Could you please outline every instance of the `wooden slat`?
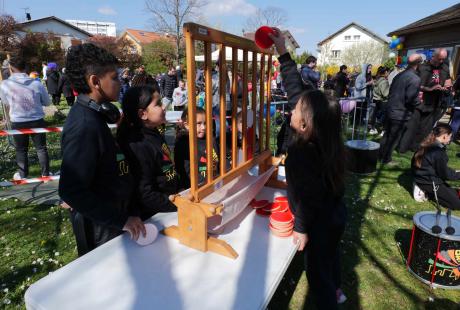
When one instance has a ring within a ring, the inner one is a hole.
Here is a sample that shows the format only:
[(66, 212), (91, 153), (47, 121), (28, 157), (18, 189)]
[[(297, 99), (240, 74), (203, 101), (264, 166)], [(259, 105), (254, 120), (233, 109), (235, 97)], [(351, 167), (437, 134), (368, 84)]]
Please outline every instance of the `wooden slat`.
[(221, 45), (221, 49), (219, 55), (219, 80), (220, 102), (220, 156), (220, 174), (221, 176), (225, 174), (227, 168), (226, 151), (226, 125), (225, 127), (226, 119), (226, 93), (227, 77), (226, 54), (226, 50), (224, 45)]
[(268, 56), (267, 71), (266, 79), (267, 81), (267, 97), (266, 101), (267, 101), (266, 122), (266, 137), (265, 141), (266, 145), (265, 144), (265, 149), (269, 150), (270, 148), (270, 137), (271, 121), (270, 117), (271, 103), (271, 74), (272, 60), (272, 56), (270, 55)]
[[(212, 111), (212, 64), (211, 47), (211, 43), (205, 42), (205, 100), (206, 111)], [(207, 161), (206, 165), (207, 167), (206, 174), (206, 178), (207, 182), (212, 182), (213, 178), (213, 145), (212, 122), (212, 113), (208, 112), (206, 114), (206, 157)]]
[(248, 51), (244, 49), (243, 54), (243, 90), (242, 95), (243, 93), (242, 104), (242, 144), (243, 162), (247, 162), (247, 139), (246, 135), (247, 131), (247, 121), (248, 89)]
[(263, 53), (261, 56), (260, 67), (260, 71), (259, 78), (260, 86), (259, 101), (260, 99), (259, 105), (260, 103), (259, 112), (259, 147), (260, 151), (264, 150), (263, 145), (263, 140), (264, 136), (263, 125), (264, 116), (263, 116), (265, 92), (264, 90), (265, 78), (265, 58)]
[(217, 44), (221, 44), (232, 47), (271, 54), (273, 53), (273, 49), (261, 49), (256, 45), (254, 41), (228, 33), (220, 31), (200, 25), (193, 23), (184, 23), (184, 34), (188, 30), (192, 35), (195, 40), (199, 40), (207, 42), (211, 42)]
[(253, 124), (253, 131), (252, 144), (253, 156), (255, 156), (256, 148), (256, 136), (257, 120), (256, 116), (257, 98), (257, 53), (253, 53), (252, 64), (252, 98), (251, 96), (252, 102)]
[(190, 99), (188, 106), (188, 122), (190, 127), (189, 134), (190, 156), (190, 175), (191, 193), (196, 201), (198, 193), (197, 194), (198, 186), (198, 168), (197, 151), (196, 144), (197, 146), (196, 127), (196, 106), (194, 98), (196, 98), (195, 89), (195, 78), (196, 74), (195, 61), (195, 43), (191, 35), (190, 31), (184, 28), (184, 32), (186, 44), (186, 49), (187, 59), (186, 57), (188, 76), (187, 81), (188, 97)]
[(232, 168), (237, 168), (237, 156), (238, 152), (237, 145), (237, 124), (236, 117), (237, 109), (238, 81), (237, 79), (238, 65), (237, 61), (238, 49), (233, 47), (232, 52), (232, 121), (232, 161)]
[(252, 167), (255, 165), (260, 164), (264, 162), (271, 156), (271, 152), (267, 150), (256, 157), (254, 157), (236, 168), (231, 170), (225, 176), (220, 176), (213, 181), (213, 183), (207, 184), (201, 187), (197, 191), (197, 196), (198, 201), (204, 198), (213, 192), (217, 190), (235, 178), (245, 173)]

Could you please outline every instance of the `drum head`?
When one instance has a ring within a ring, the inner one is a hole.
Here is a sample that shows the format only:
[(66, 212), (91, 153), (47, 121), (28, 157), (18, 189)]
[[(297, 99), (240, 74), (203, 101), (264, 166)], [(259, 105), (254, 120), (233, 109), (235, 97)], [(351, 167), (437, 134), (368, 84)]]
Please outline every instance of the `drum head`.
[(435, 225), (436, 221), (436, 212), (424, 211), (418, 213), (414, 215), (413, 220), (415, 225), (422, 230), (427, 233), (434, 236), (438, 236), (443, 239), (451, 240), (456, 241), (460, 241), (460, 218), (453, 215), (451, 217), (451, 226), (455, 229), (455, 233), (452, 235), (447, 235), (445, 231), (447, 224), (447, 218), (444, 212), (440, 217), (439, 225), (442, 229), (442, 233), (438, 235), (433, 234), (431, 229)]

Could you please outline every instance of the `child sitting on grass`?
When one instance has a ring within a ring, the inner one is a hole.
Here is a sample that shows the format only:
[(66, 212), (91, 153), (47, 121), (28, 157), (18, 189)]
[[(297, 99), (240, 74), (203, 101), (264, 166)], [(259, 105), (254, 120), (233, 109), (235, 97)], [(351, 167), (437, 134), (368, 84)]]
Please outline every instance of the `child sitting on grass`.
[(460, 200), (456, 189), (451, 187), (446, 181), (449, 180), (460, 180), (460, 172), (452, 169), (448, 166), (448, 156), (446, 151), (446, 147), (450, 142), (452, 134), (452, 128), (446, 124), (438, 124), (421, 144), (420, 148), (414, 155), (412, 162), (412, 168), (414, 175), (414, 180), (416, 184), (430, 199), (435, 199), (434, 188), (440, 205), (446, 208), (456, 210), (460, 210)]
[[(183, 130), (177, 135), (174, 151), (175, 156), (174, 157), (176, 168), (180, 177), (180, 187), (185, 189), (190, 188), (190, 151), (189, 136), (188, 109), (186, 108), (182, 114)], [(206, 113), (204, 109), (197, 107), (196, 112), (197, 140), (198, 168), (198, 183), (202, 184), (206, 181), (207, 171), (206, 138)], [(213, 159), (213, 175), (216, 176), (218, 174), (219, 164), (218, 148), (213, 140), (212, 161)]]
[(178, 210), (170, 200), (170, 195), (178, 193), (178, 176), (171, 158), (171, 153), (165, 141), (163, 126), (166, 122), (165, 115), (165, 109), (161, 102), (160, 89), (156, 84), (138, 87), (131, 87), (124, 95), (122, 105), (124, 116), (117, 132), (117, 140), (127, 157), (137, 182), (137, 192), (140, 208), (140, 215), (143, 220), (147, 219), (159, 212), (173, 212)]

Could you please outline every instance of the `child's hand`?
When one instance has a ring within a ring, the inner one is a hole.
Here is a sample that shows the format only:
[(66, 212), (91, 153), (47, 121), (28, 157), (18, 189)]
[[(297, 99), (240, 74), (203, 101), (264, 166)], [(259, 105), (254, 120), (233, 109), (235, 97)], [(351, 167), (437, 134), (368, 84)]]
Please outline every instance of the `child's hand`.
[(271, 28), (273, 29), (275, 33), (274, 34), (268, 33), (268, 35), (273, 41), (277, 51), (279, 55), (282, 55), (286, 53), (287, 52), (285, 44), (285, 38), (280, 29), (275, 27)]
[(140, 218), (136, 217), (130, 216), (125, 224), (123, 228), (123, 231), (127, 231), (130, 235), (132, 240), (137, 240), (141, 232), (144, 237), (146, 236), (146, 230), (144, 224)]
[(305, 234), (294, 231), (293, 234), (293, 240), (294, 244), (298, 244), (298, 251), (303, 251), (305, 247), (308, 242), (308, 236), (305, 232)]

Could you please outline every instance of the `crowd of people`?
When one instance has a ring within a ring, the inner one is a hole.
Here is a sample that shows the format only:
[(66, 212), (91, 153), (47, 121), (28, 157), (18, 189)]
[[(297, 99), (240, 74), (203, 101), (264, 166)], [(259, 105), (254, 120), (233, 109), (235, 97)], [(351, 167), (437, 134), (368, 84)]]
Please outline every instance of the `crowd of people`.
[[(118, 60), (107, 51), (92, 44), (82, 44), (68, 49), (65, 66), (60, 72), (55, 63), (44, 63), (42, 75), (46, 85), (27, 74), (27, 60), (19, 53), (10, 56), (8, 66), (12, 73), (0, 86), (1, 103), (8, 105), (12, 128), (45, 127), (43, 108), (51, 103), (58, 104), (62, 93), (71, 107), (65, 122), (62, 137), (62, 162), (60, 172), (59, 193), (65, 207), (69, 208), (79, 256), (84, 254), (126, 231), (135, 239), (146, 233), (143, 221), (160, 212), (174, 212), (178, 210), (169, 198), (190, 185), (190, 176), (188, 104), (196, 102), (196, 125), (199, 158), (206, 159), (206, 126), (213, 126), (213, 175), (219, 175), (219, 126), (227, 126), (217, 120), (212, 124), (206, 124), (206, 112), (200, 104), (200, 94), (205, 84), (203, 71), (199, 67), (196, 78), (197, 98), (189, 99), (181, 67), (170, 67), (167, 73), (153, 77), (141, 66), (131, 75), (130, 69), (119, 69)], [(282, 88), (287, 95), (290, 114), (279, 137), (279, 154), (288, 154), (285, 162), (289, 205), (295, 216), (293, 240), (305, 254), (305, 266), (310, 288), (320, 309), (337, 309), (337, 303), (346, 299), (341, 289), (339, 244), (345, 228), (347, 213), (344, 201), (345, 183), (345, 156), (339, 99), (353, 96), (368, 112), (366, 116), (370, 133), (375, 134), (382, 130), (380, 157), (382, 164), (392, 164), (392, 154), (395, 148), (402, 153), (410, 150), (415, 152), (413, 163), (415, 181), (430, 198), (433, 194), (431, 183), (435, 182), (441, 204), (460, 210), (460, 201), (445, 180), (460, 179), (460, 173), (448, 168), (445, 147), (454, 137), (460, 124), (460, 109), (454, 109), (452, 126), (436, 125), (446, 109), (446, 98), (459, 93), (459, 81), (453, 83), (446, 64), (447, 52), (442, 49), (437, 50), (429, 62), (423, 63), (419, 54), (409, 56), (407, 69), (390, 78), (389, 69), (379, 66), (376, 76), (372, 76), (372, 65), (365, 63), (352, 88), (347, 66), (343, 65), (334, 77), (329, 76), (322, 84), (314, 56), (309, 57), (299, 70), (287, 51), (281, 31), (276, 30), (271, 36), (278, 53), (279, 69), (274, 76), (273, 87)], [(172, 152), (164, 137), (165, 112), (169, 108), (182, 112), (182, 123)], [(14, 139), (18, 172), (15, 178), (28, 178), (28, 135), (15, 135)], [(42, 176), (50, 175), (45, 134), (33, 134), (32, 139), (38, 154)], [(219, 62), (212, 71), (213, 114), (220, 114)], [(199, 160), (199, 183), (206, 181), (207, 164)], [(242, 79), (239, 74), (235, 79), (239, 105), (242, 98)], [(227, 103), (233, 102), (230, 97), (231, 78), (227, 78)], [(118, 124), (116, 136), (112, 135), (107, 123)], [(114, 101), (121, 101), (123, 116), (115, 105)], [(232, 115), (232, 104), (226, 104), (227, 114)], [(226, 157), (228, 167), (237, 158)], [(238, 135), (241, 148), (241, 125)], [(240, 125), (241, 113), (236, 113)]]

